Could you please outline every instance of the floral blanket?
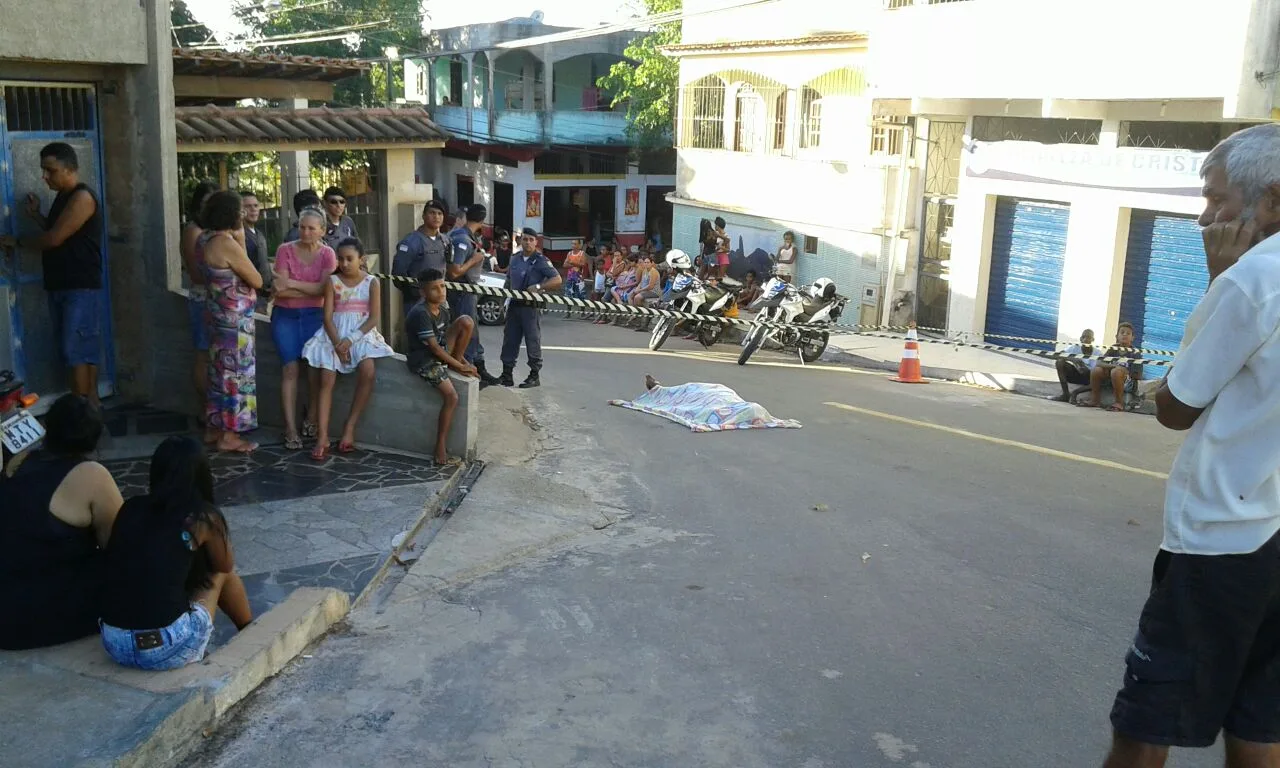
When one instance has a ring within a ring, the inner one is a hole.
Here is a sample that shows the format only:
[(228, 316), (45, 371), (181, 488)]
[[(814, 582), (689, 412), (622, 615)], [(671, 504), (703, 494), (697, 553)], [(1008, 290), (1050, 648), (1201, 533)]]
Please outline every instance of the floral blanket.
[(657, 386), (632, 401), (610, 399), (609, 404), (659, 416), (684, 425), (696, 432), (709, 432), (744, 429), (787, 428), (801, 428), (799, 421), (775, 418), (760, 404), (745, 401), (733, 390), (723, 385), (711, 383), (688, 383), (671, 387)]

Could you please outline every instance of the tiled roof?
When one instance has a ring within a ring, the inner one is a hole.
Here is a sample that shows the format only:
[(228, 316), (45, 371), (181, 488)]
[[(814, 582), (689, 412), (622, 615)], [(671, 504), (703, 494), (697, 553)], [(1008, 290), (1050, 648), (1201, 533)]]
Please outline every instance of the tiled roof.
[(688, 53), (757, 48), (812, 47), (867, 41), (868, 35), (864, 32), (844, 32), (842, 33), (825, 33), (796, 38), (757, 40), (734, 40), (680, 44), (665, 46), (662, 50), (673, 53)]
[(231, 144), (288, 146), (323, 149), (328, 145), (373, 144), (395, 144), (439, 146), (450, 138), (449, 134), (434, 123), (424, 108), (311, 108), (305, 109), (209, 106), (177, 107), (175, 111), (178, 145), (188, 147)]
[(351, 59), (254, 53), (237, 53), (214, 50), (195, 50), (188, 48), (173, 48), (173, 70), (176, 75), (197, 75), (234, 77), (281, 78), (322, 81), (330, 82), (365, 73), (373, 68), (372, 62)]

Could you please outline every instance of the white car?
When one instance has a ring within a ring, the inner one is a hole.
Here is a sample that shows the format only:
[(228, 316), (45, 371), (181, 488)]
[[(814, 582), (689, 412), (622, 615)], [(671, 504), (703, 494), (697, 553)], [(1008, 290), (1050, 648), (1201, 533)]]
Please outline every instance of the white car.
[[(507, 299), (489, 296), (478, 296), (476, 308), (477, 316), (481, 324), (492, 326), (503, 325), (505, 322), (507, 306)], [(492, 272), (485, 272), (481, 274), (479, 285), (488, 287), (503, 288), (506, 284), (506, 275)]]

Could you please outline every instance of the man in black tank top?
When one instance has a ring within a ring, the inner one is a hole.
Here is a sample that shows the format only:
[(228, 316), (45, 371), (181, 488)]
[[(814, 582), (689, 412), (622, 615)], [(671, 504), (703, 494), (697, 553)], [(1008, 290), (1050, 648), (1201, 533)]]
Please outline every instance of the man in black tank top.
[(79, 180), (77, 155), (69, 144), (57, 142), (41, 148), (40, 161), (44, 181), (57, 194), (47, 216), (41, 213), (39, 199), (33, 194), (27, 194), (26, 213), (45, 230), (40, 236), (22, 238), (0, 237), (0, 249), (28, 248), (42, 250), (43, 283), (49, 297), (50, 318), (63, 364), (71, 370), (71, 391), (86, 397), (96, 408), (98, 404), (97, 375), (101, 347), (100, 334), (103, 309), (102, 298), (102, 221), (100, 204), (91, 188)]

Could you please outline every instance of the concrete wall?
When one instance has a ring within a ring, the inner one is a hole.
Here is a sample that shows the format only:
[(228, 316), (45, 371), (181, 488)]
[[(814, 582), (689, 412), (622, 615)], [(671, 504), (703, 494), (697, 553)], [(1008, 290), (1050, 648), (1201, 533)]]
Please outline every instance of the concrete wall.
[[(841, 223), (854, 230), (868, 232), (892, 227), (900, 170), (896, 164), (883, 164), (868, 157), (847, 161), (816, 161), (773, 155), (715, 150), (681, 149), (678, 154), (677, 177), (677, 195), (685, 199), (745, 210), (758, 215), (770, 216), (787, 215), (814, 224)], [(909, 213), (907, 227), (914, 228), (918, 174), (914, 167), (908, 167), (909, 180), (906, 198)]]
[[(688, 18), (682, 22), (682, 43), (706, 43), (730, 40), (771, 40), (795, 38), (838, 31), (866, 31), (883, 5), (883, 0), (788, 0), (781, 2)], [(687, 12), (707, 10), (726, 6), (725, 0), (684, 0), (683, 8)]]
[[(409, 370), (402, 356), (377, 360), (377, 378), (373, 396), (357, 431), (357, 442), (426, 455), (434, 454), (438, 418), (441, 401), (439, 392)], [(263, 426), (282, 427), (284, 423), (280, 394), (281, 367), (270, 334), (270, 324), (263, 320), (258, 322), (257, 341), (257, 368), (259, 420)], [(447, 440), (447, 449), (452, 456), (474, 458), (478, 435), (478, 380), (450, 375), (460, 399)], [(336, 440), (350, 407), (355, 385), (355, 376), (340, 376), (335, 391), (331, 422), (331, 432)]]
[[(674, 246), (693, 253), (696, 249), (700, 219), (723, 216), (734, 250), (742, 241), (748, 251), (755, 245), (774, 253), (781, 246), (783, 233), (790, 230), (796, 234), (797, 255), (796, 284), (807, 284), (821, 277), (833, 279), (840, 293), (852, 299), (842, 319), (844, 323), (878, 323), (879, 304), (863, 305), (860, 298), (865, 288), (876, 287), (879, 295), (884, 296), (883, 287), (890, 268), (890, 259), (884, 257), (885, 238), (880, 235), (767, 216), (754, 215), (675, 201), (673, 227)], [(817, 237), (817, 253), (805, 253), (805, 235)]]
[[(433, 455), (440, 396), (434, 389), (409, 371), (402, 355), (377, 361), (377, 380), (374, 393), (357, 433), (358, 442), (427, 455)], [(157, 391), (151, 401), (159, 407), (194, 415), (200, 410), (189, 380), (193, 354), (183, 295), (165, 292), (152, 297), (153, 311), (170, 319), (151, 335), (151, 342), (168, 353), (157, 374), (174, 383), (170, 387)], [(260, 426), (280, 428), (284, 425), (280, 391), (281, 366), (271, 337), (269, 321), (260, 315), (256, 332), (256, 377)], [(448, 450), (455, 456), (473, 456), (478, 436), (478, 381), (454, 376), (453, 381), (461, 399), (448, 438)], [(353, 376), (341, 376), (336, 389), (332, 415), (333, 433), (336, 439), (349, 408), (355, 382)], [(304, 383), (299, 396), (300, 408), (306, 401)]]
[[(151, 0), (42, 0), (39, 4), (26, 0), (0, 0), (0, 57), (55, 62), (121, 64), (146, 64), (149, 60), (148, 52)], [(167, 8), (164, 19), (168, 21)]]
[(1219, 118), (1269, 118), (1273, 82), (1258, 83), (1254, 74), (1275, 71), (1280, 0), (1221, 0), (1205, 13), (1206, 5), (1190, 0), (1083, 0), (1062, 6), (1017, 0), (986, 0), (920, 5), (878, 13), (872, 29), (872, 52), (878, 98), (981, 99), (1047, 98), (1077, 100), (1218, 99), (1225, 105)]

